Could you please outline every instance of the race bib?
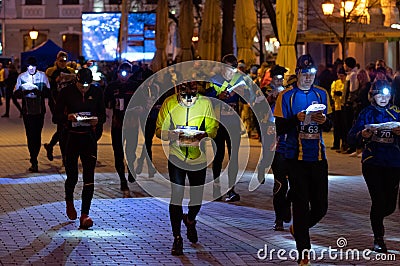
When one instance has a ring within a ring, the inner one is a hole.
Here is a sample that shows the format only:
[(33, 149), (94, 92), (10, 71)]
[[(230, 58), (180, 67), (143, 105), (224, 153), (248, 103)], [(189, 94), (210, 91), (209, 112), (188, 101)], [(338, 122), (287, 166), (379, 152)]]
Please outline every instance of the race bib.
[(392, 129), (383, 129), (381, 130), (377, 130), (377, 133), (372, 136), (372, 141), (378, 142), (381, 143), (393, 143), (394, 141), (394, 136), (392, 131), (390, 130)]
[(320, 137), (320, 129), (319, 125), (315, 124), (316, 125), (313, 124), (309, 125), (302, 125), (300, 126), (299, 137), (301, 139), (319, 139)]

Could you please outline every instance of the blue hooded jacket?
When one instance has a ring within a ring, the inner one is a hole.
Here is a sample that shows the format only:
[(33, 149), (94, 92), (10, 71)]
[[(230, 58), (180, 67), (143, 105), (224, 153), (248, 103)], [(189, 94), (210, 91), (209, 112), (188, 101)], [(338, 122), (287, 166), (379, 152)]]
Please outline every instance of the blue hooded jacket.
[(364, 149), (362, 155), (362, 163), (380, 166), (393, 167), (400, 167), (400, 149), (399, 145), (400, 141), (400, 137), (392, 133), (390, 129), (378, 130), (374, 133), (372, 137), (368, 139), (362, 137), (361, 132), (365, 127), (365, 125), (372, 124), (376, 124), (395, 121), (400, 123), (400, 111), (397, 106), (393, 106), (389, 105), (385, 107), (382, 107), (371, 105), (362, 110), (358, 117), (356, 122), (349, 132), (348, 137), (349, 144), (364, 144)]

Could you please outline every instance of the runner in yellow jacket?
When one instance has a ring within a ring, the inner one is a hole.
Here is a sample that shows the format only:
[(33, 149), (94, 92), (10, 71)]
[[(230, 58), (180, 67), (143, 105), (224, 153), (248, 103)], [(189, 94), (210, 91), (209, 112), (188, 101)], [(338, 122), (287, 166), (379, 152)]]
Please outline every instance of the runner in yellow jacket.
[[(172, 192), (169, 207), (170, 218), (174, 239), (171, 255), (183, 255), (183, 241), (181, 235), (181, 221), (183, 221), (187, 228), (187, 237), (191, 243), (196, 243), (198, 240), (196, 225), (196, 218), (201, 206), (206, 175), (207, 159), (204, 152), (202, 152), (203, 142), (199, 141), (206, 137), (215, 138), (219, 124), (215, 116), (212, 104), (209, 98), (199, 95), (196, 82), (183, 83), (179, 87), (179, 92), (167, 98), (164, 102), (159, 112), (156, 124), (156, 136), (165, 141), (169, 141), (170, 147), (169, 151), (168, 166)], [(182, 202), (184, 194), (186, 174), (188, 176), (190, 191), (190, 200), (188, 208), (188, 214), (183, 214)]]

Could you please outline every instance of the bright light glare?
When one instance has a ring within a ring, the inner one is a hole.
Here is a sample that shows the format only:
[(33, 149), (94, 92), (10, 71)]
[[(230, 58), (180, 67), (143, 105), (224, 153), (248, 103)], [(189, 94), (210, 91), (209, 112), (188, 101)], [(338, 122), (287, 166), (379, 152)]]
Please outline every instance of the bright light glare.
[(391, 25), (391, 28), (398, 29), (400, 29), (400, 24), (396, 23), (395, 23)]
[(125, 231), (107, 230), (97, 230), (93, 229), (95, 230), (78, 230), (60, 231), (59, 234), (63, 237), (70, 238), (74, 238), (79, 237), (77, 238), (84, 237), (95, 238), (114, 237), (125, 236), (123, 237), (130, 236), (134, 236), (134, 234)]
[(346, 13), (346, 15), (348, 14), (353, 10), (354, 6), (354, 2), (352, 1), (346, 1), (342, 2), (342, 9), (344, 6), (344, 9)]
[(389, 95), (390, 94), (390, 90), (387, 88), (383, 88), (382, 90), (382, 94), (385, 95)]

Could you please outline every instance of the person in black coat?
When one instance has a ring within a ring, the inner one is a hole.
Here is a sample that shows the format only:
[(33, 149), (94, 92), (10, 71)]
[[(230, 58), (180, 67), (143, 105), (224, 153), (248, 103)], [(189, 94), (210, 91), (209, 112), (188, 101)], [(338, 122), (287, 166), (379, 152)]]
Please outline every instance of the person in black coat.
[(77, 72), (76, 82), (69, 85), (61, 90), (56, 101), (55, 111), (53, 117), (53, 123), (64, 125), (66, 134), (65, 155), (65, 167), (67, 178), (65, 182), (65, 189), (66, 211), (68, 218), (74, 221), (77, 217), (77, 213), (74, 206), (73, 198), (75, 187), (78, 181), (78, 158), (80, 157), (82, 164), (83, 172), (82, 176), (83, 182), (81, 210), (80, 224), (80, 228), (87, 229), (93, 226), (93, 220), (88, 216), (94, 192), (94, 174), (97, 158), (97, 127), (101, 127), (106, 118), (103, 90), (91, 85), (93, 79), (91, 70), (87, 68), (82, 68)]
[(9, 117), (10, 103), (11, 98), (14, 104), (17, 108), (20, 113), (20, 117), (22, 117), (22, 108), (20, 104), (17, 100), (15, 96), (13, 95), (13, 91), (15, 87), (17, 80), (19, 74), (15, 66), (16, 65), (10, 64), (8, 68), (9, 73), (7, 79), (5, 80), (6, 92), (5, 99), (6, 97), (6, 110), (4, 114), (2, 116), (3, 118), (7, 118)]

